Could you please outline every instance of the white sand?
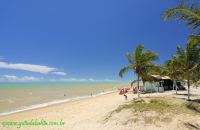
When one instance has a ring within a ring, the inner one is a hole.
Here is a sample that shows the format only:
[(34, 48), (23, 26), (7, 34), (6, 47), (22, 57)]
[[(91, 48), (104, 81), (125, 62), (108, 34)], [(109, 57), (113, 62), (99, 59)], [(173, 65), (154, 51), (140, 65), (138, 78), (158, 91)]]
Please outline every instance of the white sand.
[[(108, 116), (111, 111), (115, 110), (118, 106), (126, 103), (130, 101), (138, 95), (128, 94), (128, 100), (125, 100), (123, 96), (119, 95), (116, 93), (112, 93), (92, 98), (69, 102), (64, 103), (50, 106), (43, 108), (17, 113), (5, 116), (0, 116), (0, 122), (7, 121), (21, 121), (28, 120), (28, 121), (37, 119), (40, 120), (42, 119), (48, 121), (59, 121), (61, 120), (65, 122), (64, 126), (22, 126), (19, 130), (36, 130), (34, 129), (41, 130), (45, 129), (50, 130), (122, 130), (145, 129), (174, 129), (187, 129), (189, 128), (184, 128), (180, 122), (180, 120), (191, 121), (196, 123), (200, 125), (200, 118), (196, 117), (190, 117), (192, 116), (184, 117), (174, 115), (174, 119), (172, 122), (165, 124), (153, 124), (149, 125), (143, 124), (134, 124), (136, 125), (128, 124), (123, 124), (123, 121), (131, 118), (129, 112), (130, 111), (123, 111), (122, 113), (116, 114), (109, 120), (105, 121), (106, 117)], [(169, 92), (161, 93), (147, 94), (141, 95), (142, 97), (163, 96), (174, 96), (174, 90)], [(1, 125), (0, 129), (7, 130), (17, 129), (17, 126), (2, 127)], [(200, 89), (194, 91), (193, 93), (200, 94)], [(187, 98), (188, 97), (179, 94), (179, 97)], [(186, 91), (178, 93), (188, 93)]]

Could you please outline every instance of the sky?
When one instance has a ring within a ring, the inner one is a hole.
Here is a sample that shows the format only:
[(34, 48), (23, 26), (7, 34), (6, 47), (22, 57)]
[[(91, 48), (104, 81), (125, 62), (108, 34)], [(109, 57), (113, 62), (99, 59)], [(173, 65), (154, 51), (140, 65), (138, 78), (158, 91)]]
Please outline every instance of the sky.
[(123, 0), (55, 0), (33, 0), (35, 1), (19, 0), (15, 1), (10, 0), (0, 1), (0, 81), (117, 81), (135, 79), (134, 72), (127, 73), (122, 80), (118, 75), (119, 69), (128, 64), (125, 54), (133, 51), (138, 44), (144, 44), (145, 49), (149, 49), (159, 54), (159, 59), (155, 62), (160, 64), (169, 59), (176, 51), (176, 46), (179, 45), (184, 47), (189, 33), (188, 28), (182, 23), (173, 20), (163, 21), (161, 16), (165, 10), (176, 5), (175, 0)]

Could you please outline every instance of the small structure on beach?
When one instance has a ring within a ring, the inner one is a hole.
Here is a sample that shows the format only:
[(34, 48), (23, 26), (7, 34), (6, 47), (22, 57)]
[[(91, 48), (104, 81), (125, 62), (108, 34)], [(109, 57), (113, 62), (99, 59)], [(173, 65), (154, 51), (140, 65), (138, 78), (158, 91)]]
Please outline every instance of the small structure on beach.
[(144, 87), (144, 91), (147, 92), (161, 92), (170, 90), (174, 90), (177, 89), (173, 86), (177, 86), (178, 90), (185, 90), (184, 86), (183, 88), (184, 82), (180, 81), (176, 81), (176, 83), (175, 81), (176, 85), (174, 85), (173, 80), (168, 76), (152, 75), (151, 74), (153, 81), (154, 82), (149, 83), (151, 82), (146, 82)]
[(164, 90), (173, 90), (173, 82), (169, 76), (165, 76), (155, 75), (151, 75), (154, 81), (155, 82), (159, 82), (159, 86), (164, 88)]

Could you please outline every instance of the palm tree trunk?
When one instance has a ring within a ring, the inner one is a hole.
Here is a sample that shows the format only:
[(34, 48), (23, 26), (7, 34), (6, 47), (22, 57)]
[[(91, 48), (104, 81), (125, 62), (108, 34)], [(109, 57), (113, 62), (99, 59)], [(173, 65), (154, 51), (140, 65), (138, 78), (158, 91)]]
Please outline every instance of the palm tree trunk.
[(177, 93), (177, 87), (176, 82), (177, 81), (173, 80), (173, 87), (176, 91), (176, 95)]
[(189, 72), (185, 73), (187, 74), (187, 79), (188, 91), (188, 101), (190, 101), (190, 73)]
[(188, 101), (192, 100), (190, 98), (190, 79), (188, 74), (188, 81), (187, 79), (188, 89)]
[(147, 82), (143, 80), (143, 88), (142, 90), (144, 93), (145, 89), (145, 82)]
[(139, 74), (137, 74), (137, 88), (138, 98), (140, 98), (140, 93), (139, 80)]
[(177, 91), (178, 87), (177, 89), (177, 83), (176, 86), (176, 96), (178, 94)]

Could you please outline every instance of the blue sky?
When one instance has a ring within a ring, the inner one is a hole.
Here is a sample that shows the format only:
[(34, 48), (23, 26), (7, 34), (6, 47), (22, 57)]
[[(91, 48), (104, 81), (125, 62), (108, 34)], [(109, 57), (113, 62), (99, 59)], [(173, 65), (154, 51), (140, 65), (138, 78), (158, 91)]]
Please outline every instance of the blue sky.
[[(188, 30), (183, 23), (179, 23), (172, 20), (165, 22), (161, 19), (162, 13), (167, 9), (176, 5), (176, 1), (156, 0), (152, 1), (142, 0), (57, 0), (36, 0), (32, 1), (22, 0), (14, 1), (9, 0), (0, 2), (0, 62), (0, 71), (1, 79), (25, 80), (40, 79), (46, 80), (48, 79), (63, 80), (61, 79), (77, 80), (81, 79), (84, 80), (121, 80), (118, 76), (119, 69), (128, 63), (124, 53), (133, 51), (139, 43), (143, 43), (146, 49), (150, 49), (159, 54), (159, 59), (156, 63), (162, 63), (171, 57), (176, 51), (176, 45), (184, 46), (187, 40)], [(130, 73), (123, 78), (126, 80), (134, 78), (134, 74)], [(41, 69), (45, 69), (46, 72), (41, 72)]]

